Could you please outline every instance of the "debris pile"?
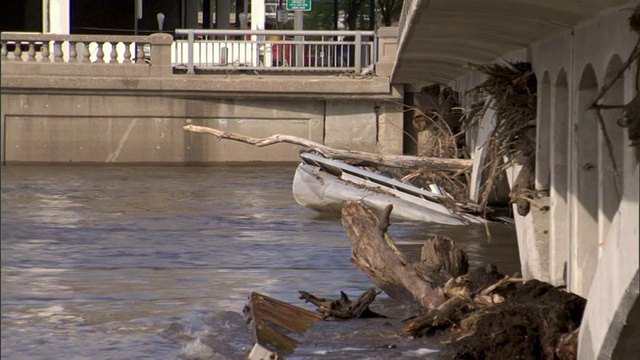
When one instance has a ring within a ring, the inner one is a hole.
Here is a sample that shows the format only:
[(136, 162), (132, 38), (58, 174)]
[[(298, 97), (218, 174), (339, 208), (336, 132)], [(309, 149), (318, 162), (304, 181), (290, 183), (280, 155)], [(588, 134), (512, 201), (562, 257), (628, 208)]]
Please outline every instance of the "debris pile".
[[(464, 149), (464, 133), (459, 129), (466, 114), (460, 105), (458, 93), (454, 91), (449, 87), (442, 87), (438, 85), (433, 85), (424, 88), (421, 93), (417, 94), (414, 99), (415, 105), (410, 109), (414, 111), (413, 126), (418, 133), (415, 141), (418, 146), (418, 155), (423, 157), (446, 158), (468, 158)], [(431, 184), (438, 184), (454, 201), (463, 202), (469, 202), (468, 193), (467, 172), (459, 171), (454, 172), (438, 171), (427, 168), (416, 170), (407, 170), (402, 173), (402, 181), (410, 183), (416, 187), (427, 188)]]
[[(479, 125), (487, 106), (496, 110), (496, 120), (495, 127), (488, 142), (483, 178), (486, 179), (481, 196), (480, 208), (484, 209), (487, 204), (489, 195), (494, 186), (495, 180), (499, 178), (505, 169), (515, 164), (535, 164), (532, 158), (535, 154), (536, 146), (536, 138), (537, 80), (530, 63), (521, 62), (513, 63), (503, 62), (503, 65), (496, 64), (490, 65), (473, 65), (472, 67), (486, 75), (487, 79), (477, 87), (471, 90), (474, 94), (489, 98), (484, 107), (476, 116), (467, 119), (466, 128)], [(510, 196), (512, 202), (518, 202), (519, 213), (524, 216), (530, 211), (528, 202), (538, 196), (533, 190), (533, 185), (535, 169), (530, 169), (521, 173), (520, 179), (516, 180), (517, 188), (514, 186)]]
[(399, 301), (407, 301), (421, 305), (423, 310), (421, 315), (413, 319), (403, 330), (403, 334), (417, 337), (445, 331), (452, 335), (451, 348), (457, 358), (497, 359), (516, 358), (571, 359), (571, 349), (575, 348), (575, 336), (570, 336), (579, 326), (586, 303), (585, 299), (536, 280), (526, 281), (501, 274), (495, 266), (489, 264), (482, 268), (469, 271), (468, 257), (452, 240), (441, 236), (434, 236), (426, 240), (423, 247), (420, 261), (410, 263), (387, 232), (390, 208), (379, 218), (359, 202), (350, 202), (343, 208), (342, 222), (351, 242), (353, 264), (391, 297)]

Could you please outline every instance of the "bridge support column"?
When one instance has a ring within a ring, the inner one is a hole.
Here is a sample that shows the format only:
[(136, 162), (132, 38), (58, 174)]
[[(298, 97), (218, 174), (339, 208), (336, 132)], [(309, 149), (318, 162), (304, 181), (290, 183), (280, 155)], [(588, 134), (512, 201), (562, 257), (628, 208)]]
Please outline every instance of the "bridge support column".
[(231, 0), (216, 0), (216, 29), (229, 29), (231, 28), (230, 24), (230, 20)]
[(70, 17), (70, 0), (43, 0), (43, 33), (70, 34), (70, 28), (71, 24)]

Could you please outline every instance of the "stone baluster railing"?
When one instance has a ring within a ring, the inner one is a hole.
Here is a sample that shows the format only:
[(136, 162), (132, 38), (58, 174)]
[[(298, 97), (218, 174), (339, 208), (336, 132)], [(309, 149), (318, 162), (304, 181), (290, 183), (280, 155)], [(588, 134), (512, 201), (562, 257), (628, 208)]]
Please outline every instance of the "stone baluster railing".
[[(2, 60), (18, 62), (42, 63), (46, 62), (65, 63), (87, 63), (116, 65), (123, 64), (148, 64), (154, 44), (151, 36), (122, 36), (100, 35), (70, 35), (48, 34), (16, 33), (4, 32), (1, 36)], [(159, 34), (163, 39), (161, 46), (165, 44), (170, 37), (169, 46), (172, 40), (171, 36), (166, 34)], [(135, 48), (135, 55), (131, 54)]]
[(67, 62), (76, 62), (78, 61), (77, 54), (77, 48), (76, 46), (77, 42), (75, 41), (69, 41), (69, 61)]
[(60, 41), (53, 41), (54, 57), (54, 62), (63, 62), (62, 42)]
[(90, 42), (84, 41), (83, 41), (79, 43), (83, 44), (82, 45), (82, 52), (80, 62), (85, 63), (89, 63), (91, 55), (89, 49)]

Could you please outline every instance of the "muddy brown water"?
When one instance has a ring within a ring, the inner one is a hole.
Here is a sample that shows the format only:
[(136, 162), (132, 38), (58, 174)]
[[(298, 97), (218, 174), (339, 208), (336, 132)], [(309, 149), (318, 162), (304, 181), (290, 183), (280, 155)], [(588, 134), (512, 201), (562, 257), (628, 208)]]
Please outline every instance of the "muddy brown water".
[[(324, 297), (337, 298), (341, 289), (354, 298), (373, 284), (350, 263), (349, 241), (337, 217), (320, 215), (295, 203), (290, 192), (294, 166), (228, 167), (51, 167), (2, 166), (1, 241), (1, 355), (3, 359), (243, 359), (252, 345), (249, 331), (241, 313), (250, 292), (255, 291), (313, 310), (297, 298), (299, 289)], [(412, 310), (400, 307), (383, 294), (374, 302), (374, 310), (392, 316), (386, 319), (323, 322), (311, 329), (291, 359), (353, 359), (438, 358), (437, 350), (443, 348), (437, 339), (409, 339), (399, 336), (400, 320)], [(452, 227), (415, 223), (393, 223), (389, 231), (403, 249), (415, 255), (422, 240), (430, 231), (452, 236), (469, 255), (473, 267), (491, 261), (507, 274), (520, 269), (514, 229), (507, 225), (491, 225), (492, 240), (488, 243), (483, 226)]]

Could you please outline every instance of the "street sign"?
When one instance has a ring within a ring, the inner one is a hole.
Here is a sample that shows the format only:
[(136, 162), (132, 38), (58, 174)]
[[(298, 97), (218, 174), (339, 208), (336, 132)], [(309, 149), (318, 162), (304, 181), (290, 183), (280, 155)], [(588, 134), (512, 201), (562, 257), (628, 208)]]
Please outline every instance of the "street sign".
[(286, 0), (286, 10), (289, 11), (310, 11), (311, 9), (311, 0)]

